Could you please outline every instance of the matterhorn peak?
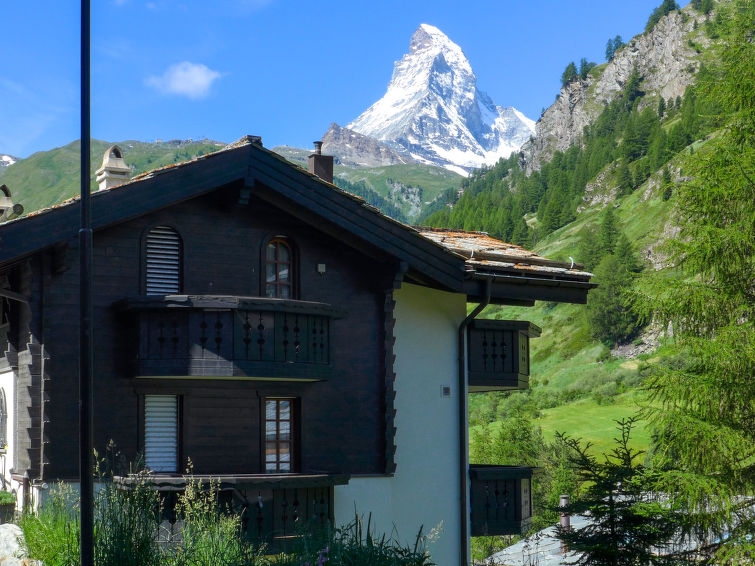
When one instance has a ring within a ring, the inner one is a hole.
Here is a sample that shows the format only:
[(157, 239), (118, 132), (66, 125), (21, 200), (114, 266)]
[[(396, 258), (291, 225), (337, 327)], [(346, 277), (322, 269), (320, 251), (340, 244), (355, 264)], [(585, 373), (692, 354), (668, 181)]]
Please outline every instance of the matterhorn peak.
[(489, 96), (477, 89), (477, 78), (461, 48), (436, 27), (422, 23), (412, 36), (408, 53), (394, 64), (394, 71), (385, 95), (349, 125), (349, 129), (374, 138), (420, 162), (431, 163), (462, 173), (486, 164), (491, 164), (517, 150), (534, 132), (534, 122), (512, 108), (503, 108), (495, 105)]

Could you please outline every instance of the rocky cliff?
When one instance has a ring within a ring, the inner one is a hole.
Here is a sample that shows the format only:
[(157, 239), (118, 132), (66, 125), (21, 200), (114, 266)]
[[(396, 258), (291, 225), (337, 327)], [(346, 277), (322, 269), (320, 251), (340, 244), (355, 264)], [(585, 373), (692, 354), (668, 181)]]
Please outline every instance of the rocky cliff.
[(709, 42), (703, 31), (703, 25), (706, 17), (688, 6), (680, 11), (673, 12), (662, 18), (650, 32), (636, 36), (617, 52), (611, 61), (593, 69), (585, 80), (575, 80), (562, 88), (556, 101), (544, 113), (536, 124), (536, 136), (522, 148), (529, 170), (537, 169), (542, 161), (550, 159), (556, 150), (564, 151), (579, 140), (584, 128), (599, 116), (604, 106), (617, 96), (635, 68), (643, 78), (642, 89), (649, 95), (661, 96), (667, 100), (682, 96), (699, 68), (695, 44), (706, 46)]
[(322, 138), (323, 146), (323, 152), (327, 155), (336, 156), (341, 164), (351, 166), (365, 166), (370, 167), (403, 164), (415, 161), (407, 156), (402, 155), (373, 138), (340, 126), (333, 122)]

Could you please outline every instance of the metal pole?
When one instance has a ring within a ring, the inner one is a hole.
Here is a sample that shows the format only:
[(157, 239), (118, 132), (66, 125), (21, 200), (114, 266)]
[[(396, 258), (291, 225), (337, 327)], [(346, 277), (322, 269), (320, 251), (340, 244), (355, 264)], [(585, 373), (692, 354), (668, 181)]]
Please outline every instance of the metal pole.
[(94, 565), (93, 538), (94, 531), (93, 524), (92, 432), (92, 386), (93, 346), (92, 335), (92, 232), (90, 222), (90, 26), (90, 0), (81, 0), (81, 118), (80, 187), (81, 191), (80, 210), (81, 218), (79, 235), (80, 289), (80, 344), (79, 377), (79, 449), (81, 529), (80, 538), (81, 566), (90, 566)]

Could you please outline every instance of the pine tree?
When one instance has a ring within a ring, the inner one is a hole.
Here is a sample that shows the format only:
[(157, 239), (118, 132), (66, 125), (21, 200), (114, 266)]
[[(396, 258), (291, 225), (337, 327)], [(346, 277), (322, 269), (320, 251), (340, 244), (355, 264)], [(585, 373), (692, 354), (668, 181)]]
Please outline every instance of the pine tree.
[(621, 231), (617, 241), (615, 254), (618, 262), (627, 272), (633, 273), (638, 272), (641, 268), (639, 261), (633, 250), (630, 242), (626, 235)]
[(633, 187), (633, 183), (631, 173), (628, 166), (627, 166), (626, 162), (622, 162), (617, 171), (617, 179), (618, 191), (619, 195), (624, 195), (628, 194), (632, 191)]
[(598, 235), (598, 240), (604, 254), (613, 254), (615, 250), (615, 247), (618, 235), (618, 230), (612, 205), (609, 204), (604, 210)]
[(672, 323), (680, 358), (673, 364), (657, 364), (646, 386), (651, 399), (647, 409), (656, 428), (655, 459), (664, 472), (654, 489), (670, 494), (670, 504), (684, 509), (698, 532), (712, 534), (711, 548), (718, 551), (713, 561), (718, 564), (751, 564), (755, 549), (751, 536), (755, 529), (755, 318), (755, 139), (755, 46), (752, 40), (755, 3), (739, 0), (730, 7), (718, 5), (732, 15), (722, 54), (722, 67), (715, 78), (703, 84), (703, 90), (730, 109), (724, 117), (727, 127), (689, 160), (686, 168), (692, 180), (676, 185), (676, 223), (681, 228), (679, 235), (667, 244), (666, 251), (681, 277), (673, 279), (663, 272), (643, 285), (645, 300), (639, 303), (644, 316), (652, 316), (662, 324)]
[(605, 59), (606, 61), (610, 61), (613, 59), (614, 55), (614, 44), (613, 40), (609, 38), (606, 44), (605, 53)]
[(657, 113), (660, 119), (663, 119), (665, 112), (665, 99), (661, 96), (659, 99), (657, 110)]
[(600, 262), (595, 270), (595, 281), (599, 286), (591, 291), (588, 297), (587, 315), (592, 335), (605, 343), (614, 347), (618, 347), (619, 343), (632, 335), (638, 326), (638, 317), (631, 307), (629, 294), (634, 278), (633, 274), (626, 270), (615, 255), (606, 255)]
[(616, 52), (620, 49), (625, 45), (621, 36), (622, 35), (616, 35), (613, 41), (613, 52), (615, 57)]
[(577, 78), (578, 74), (577, 72), (577, 68), (574, 62), (572, 60), (567, 66), (562, 74), (561, 80), (562, 88)]
[(569, 530), (558, 528), (557, 535), (574, 552), (579, 553), (579, 557), (569, 564), (603, 566), (636, 566), (687, 563), (682, 557), (666, 557), (659, 551), (678, 537), (680, 516), (665, 504), (661, 497), (647, 491), (653, 473), (638, 462), (643, 452), (631, 448), (629, 444), (631, 431), (636, 421), (635, 417), (617, 421), (619, 433), (615, 446), (609, 454), (604, 454), (602, 461), (590, 452), (590, 443), (584, 445), (578, 440), (557, 432), (558, 439), (569, 449), (571, 465), (577, 475), (582, 487), (578, 497), (564, 511), (570, 514), (590, 514), (590, 523), (581, 529)]

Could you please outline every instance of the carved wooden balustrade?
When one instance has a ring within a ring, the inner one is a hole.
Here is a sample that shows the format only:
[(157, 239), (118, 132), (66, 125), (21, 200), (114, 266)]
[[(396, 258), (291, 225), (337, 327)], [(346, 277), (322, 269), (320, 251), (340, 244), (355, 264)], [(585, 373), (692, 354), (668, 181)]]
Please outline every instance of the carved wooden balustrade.
[(218, 495), (219, 507), (240, 515), (243, 530), (246, 536), (266, 543), (270, 549), (277, 552), (291, 550), (297, 537), (309, 530), (332, 527), (334, 523), (334, 486), (348, 484), (349, 476), (345, 474), (304, 473), (300, 474), (246, 474), (210, 476), (198, 475), (186, 477), (169, 475), (115, 477), (115, 483), (123, 489), (130, 489), (139, 484), (144, 484), (161, 493), (163, 522), (160, 535), (161, 542), (170, 542), (181, 530), (181, 517), (175, 514), (175, 494), (184, 490), (190, 480), (201, 488), (208, 489), (212, 483)]
[(528, 530), (531, 521), (532, 509), (531, 487), (532, 468), (520, 466), (472, 465), (470, 467), (470, 482), (471, 536), (480, 536), (514, 534), (522, 534)]
[(317, 380), (329, 378), (331, 371), (331, 338), (333, 319), (340, 317), (339, 311), (323, 303), (250, 297), (166, 295), (129, 299), (118, 304), (121, 309), (135, 313), (138, 336), (136, 375), (140, 376), (219, 377), (228, 376)]
[(476, 319), (471, 324), (468, 333), (468, 352), (469, 392), (478, 392), (502, 390), (528, 389), (530, 369), (529, 364), (530, 351), (529, 339), (540, 335), (542, 329), (529, 322), (486, 319)]

